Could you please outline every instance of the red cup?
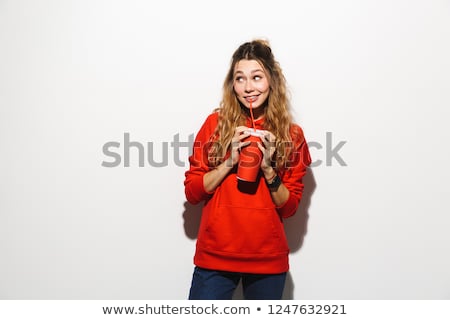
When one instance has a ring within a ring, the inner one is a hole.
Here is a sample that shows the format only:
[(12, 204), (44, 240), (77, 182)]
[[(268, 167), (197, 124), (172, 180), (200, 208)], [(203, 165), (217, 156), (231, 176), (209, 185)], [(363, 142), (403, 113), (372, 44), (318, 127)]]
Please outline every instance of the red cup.
[(257, 131), (248, 131), (251, 135), (243, 141), (250, 141), (251, 143), (241, 149), (237, 172), (237, 179), (250, 182), (255, 182), (259, 172), (262, 159), (262, 152), (258, 147), (257, 142), (261, 141), (260, 137), (260, 133)]

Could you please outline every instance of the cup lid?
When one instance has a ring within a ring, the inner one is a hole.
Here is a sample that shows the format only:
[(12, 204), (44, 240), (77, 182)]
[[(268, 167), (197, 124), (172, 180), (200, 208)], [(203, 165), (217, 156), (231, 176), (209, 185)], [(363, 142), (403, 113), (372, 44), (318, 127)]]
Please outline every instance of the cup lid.
[(264, 136), (264, 134), (265, 130), (255, 129), (250, 128), (250, 129), (244, 131), (244, 133), (247, 133), (253, 136), (255, 136), (260, 137), (260, 138)]

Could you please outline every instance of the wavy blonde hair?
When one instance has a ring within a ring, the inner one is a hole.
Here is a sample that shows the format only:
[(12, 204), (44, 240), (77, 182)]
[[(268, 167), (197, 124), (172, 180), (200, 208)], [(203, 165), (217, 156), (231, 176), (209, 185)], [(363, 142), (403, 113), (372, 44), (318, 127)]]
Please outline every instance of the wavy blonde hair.
[(236, 64), (241, 60), (256, 60), (263, 68), (269, 79), (270, 91), (267, 101), (264, 106), (264, 129), (273, 133), (276, 138), (276, 152), (274, 153), (273, 164), (279, 171), (285, 169), (292, 152), (292, 146), (291, 129), (292, 119), (285, 77), (279, 64), (275, 59), (268, 41), (258, 39), (242, 44), (234, 53), (231, 60), (231, 64), (223, 85), (223, 97), (219, 108), (214, 111), (219, 111), (219, 121), (214, 133), (210, 141), (211, 142), (208, 152), (208, 158), (210, 166), (214, 167), (223, 162), (226, 155), (230, 148), (232, 138), (236, 127), (245, 124), (248, 114), (248, 110), (240, 104), (234, 90), (234, 72)]

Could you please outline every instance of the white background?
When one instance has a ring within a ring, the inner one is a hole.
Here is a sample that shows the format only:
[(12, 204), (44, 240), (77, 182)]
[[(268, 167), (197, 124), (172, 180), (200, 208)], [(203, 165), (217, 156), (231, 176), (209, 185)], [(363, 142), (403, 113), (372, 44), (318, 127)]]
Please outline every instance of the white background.
[[(450, 0), (388, 0), (252, 1), (57, 1), (0, 1), (0, 299), (186, 299), (189, 288), (200, 206), (186, 205), (183, 185), (185, 166), (177, 164), (170, 143), (178, 133), (181, 142), (197, 131), (208, 114), (220, 103), (222, 85), (233, 51), (242, 43), (260, 36), (269, 40), (288, 81), (296, 121), (303, 127), (307, 139), (324, 148), (311, 148), (313, 159), (324, 161), (309, 172), (304, 200), (296, 216), (285, 222), (291, 248), (291, 268), (285, 294), (285, 299), (450, 299), (450, 180), (449, 123), (450, 117)], [(167, 167), (139, 166), (137, 148), (131, 149), (131, 167), (105, 168), (101, 162), (113, 160), (103, 153), (103, 145), (111, 140), (124, 144), (124, 133), (129, 133), (131, 140), (145, 145), (152, 141), (155, 161), (162, 159), (164, 143), (169, 143)], [(345, 140), (339, 154), (347, 165), (343, 166), (334, 159), (326, 165), (326, 132), (332, 133), (332, 147)], [(179, 158), (185, 162), (190, 151), (182, 147)]]

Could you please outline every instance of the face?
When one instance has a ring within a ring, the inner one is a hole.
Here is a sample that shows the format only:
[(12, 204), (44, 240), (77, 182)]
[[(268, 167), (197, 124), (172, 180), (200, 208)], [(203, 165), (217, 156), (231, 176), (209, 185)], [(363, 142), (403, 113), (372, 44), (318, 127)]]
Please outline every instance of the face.
[(253, 108), (257, 108), (264, 104), (268, 97), (270, 91), (269, 78), (268, 76), (260, 64), (255, 60), (241, 60), (235, 65), (234, 74), (234, 90), (238, 99), (245, 107), (250, 108), (250, 101)]

